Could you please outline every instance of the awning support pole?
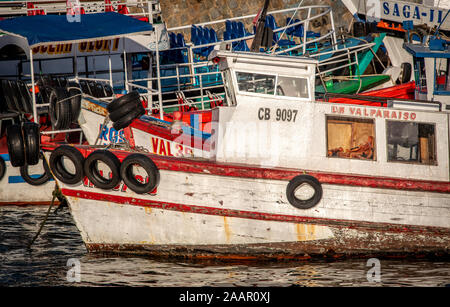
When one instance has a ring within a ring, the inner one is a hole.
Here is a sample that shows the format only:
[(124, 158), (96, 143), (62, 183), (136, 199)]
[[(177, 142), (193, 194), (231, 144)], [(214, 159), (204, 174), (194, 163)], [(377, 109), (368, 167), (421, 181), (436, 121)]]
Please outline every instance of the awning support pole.
[(33, 50), (34, 49), (30, 48), (30, 70), (31, 76), (32, 90), (32, 94), (33, 112), (33, 119), (35, 123), (38, 123), (37, 112), (36, 100), (35, 83), (34, 74), (33, 55)]

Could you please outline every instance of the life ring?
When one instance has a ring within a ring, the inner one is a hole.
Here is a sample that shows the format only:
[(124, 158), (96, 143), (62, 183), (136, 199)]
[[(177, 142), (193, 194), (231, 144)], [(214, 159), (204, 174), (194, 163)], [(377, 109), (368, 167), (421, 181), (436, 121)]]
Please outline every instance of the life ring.
[(39, 124), (32, 122), (27, 122), (22, 125), (24, 144), (26, 160), (26, 164), (31, 165), (35, 165), (39, 162), (40, 152), (40, 137)]
[(66, 85), (66, 90), (68, 94), (70, 104), (71, 122), (77, 122), (81, 111), (81, 94), (82, 92), (78, 84), (74, 82), (69, 82), (67, 86)]
[(10, 158), (11, 165), (14, 167), (19, 167), (24, 165), (26, 160), (25, 155), (24, 138), (23, 140), (22, 129), (19, 124), (14, 124), (7, 127), (6, 131), (7, 137), (7, 145)]
[(0, 181), (2, 180), (6, 172), (6, 164), (4, 159), (0, 156)]
[(117, 109), (109, 114), (109, 118), (114, 122), (118, 121), (121, 118), (125, 116), (129, 113), (137, 109), (146, 111), (145, 110), (141, 103), (129, 103), (127, 104), (122, 106), (122, 107)]
[(140, 103), (140, 96), (138, 92), (134, 91), (129, 93), (114, 100), (107, 105), (107, 110), (110, 114), (111, 113), (125, 105), (129, 103), (131, 103), (135, 104)]
[(121, 129), (128, 127), (132, 122), (135, 119), (145, 114), (145, 109), (141, 108), (137, 108), (124, 116), (115, 122), (113, 124), (113, 128), (117, 130), (118, 131)]
[[(62, 145), (53, 151), (50, 157), (50, 168), (54, 175), (58, 179), (64, 183), (69, 184), (74, 184), (78, 183), (83, 179), (84, 175), (84, 158), (82, 154), (75, 148), (71, 146), (67, 145)], [(69, 159), (72, 163), (74, 167), (74, 172), (69, 172), (65, 167), (62, 160), (64, 157)]]
[[(291, 205), (300, 209), (308, 209), (313, 207), (317, 205), (320, 201), (322, 197), (323, 191), (320, 183), (315, 177), (308, 175), (300, 175), (295, 177), (291, 180), (287, 186), (286, 191), (286, 195), (288, 200)], [(307, 199), (301, 199), (296, 196), (295, 193), (299, 188), (306, 185), (310, 187), (314, 190), (313, 195)]]
[(49, 112), (50, 118), (52, 125), (53, 130), (60, 130), (69, 128), (70, 124), (72, 121), (71, 108), (71, 104), (68, 98), (67, 92), (65, 88), (57, 87), (52, 89), (49, 95)]
[[(119, 160), (114, 154), (107, 150), (96, 150), (89, 155), (86, 159), (84, 163), (84, 173), (94, 185), (95, 187), (103, 189), (112, 189), (116, 187), (120, 182), (120, 167), (121, 165)], [(99, 173), (98, 164), (99, 161), (107, 165), (111, 171), (111, 178), (107, 179)]]
[(43, 162), (44, 173), (41, 176), (37, 177), (32, 177), (29, 173), (29, 166), (30, 165), (26, 164), (20, 167), (20, 173), (25, 182), (29, 183), (30, 185), (37, 186), (42, 185), (49, 181), (52, 177), (51, 171), (45, 158), (44, 158), (42, 153), (39, 154), (41, 155), (39, 155)]
[[(121, 165), (120, 172), (122, 179), (128, 188), (129, 188), (136, 193), (141, 194), (147, 193), (153, 191), (159, 184), (160, 178), (160, 174), (158, 168), (150, 158), (144, 155), (140, 154), (130, 154), (123, 160)], [(133, 172), (133, 166), (135, 165), (139, 166), (146, 171), (148, 179), (147, 182), (142, 183), (137, 180), (135, 175)]]

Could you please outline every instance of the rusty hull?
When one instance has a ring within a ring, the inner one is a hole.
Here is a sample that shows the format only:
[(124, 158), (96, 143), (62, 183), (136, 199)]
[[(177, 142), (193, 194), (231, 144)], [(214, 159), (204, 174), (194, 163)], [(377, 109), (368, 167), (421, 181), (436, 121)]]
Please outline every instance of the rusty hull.
[(283, 243), (215, 245), (163, 245), (141, 244), (119, 244), (85, 243), (88, 251), (94, 253), (130, 255), (137, 255), (160, 258), (171, 258), (197, 260), (242, 261), (297, 261), (321, 258), (326, 259), (355, 258), (421, 258), (445, 260), (450, 260), (450, 232), (432, 233), (425, 233), (383, 232), (339, 227), (331, 229), (336, 238), (330, 239)]

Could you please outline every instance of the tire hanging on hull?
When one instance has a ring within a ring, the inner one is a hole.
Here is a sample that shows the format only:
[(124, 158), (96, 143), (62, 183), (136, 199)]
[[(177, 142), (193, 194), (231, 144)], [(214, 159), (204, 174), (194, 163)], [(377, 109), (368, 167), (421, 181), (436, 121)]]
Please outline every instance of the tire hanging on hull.
[[(315, 177), (308, 175), (300, 175), (295, 177), (291, 180), (287, 186), (286, 191), (286, 195), (288, 200), (290, 204), (297, 208), (302, 209), (309, 209), (317, 205), (320, 201), (322, 197), (323, 192), (322, 187), (319, 181)], [(303, 186), (308, 186), (314, 190), (314, 194), (307, 199), (302, 199), (298, 198), (295, 194), (298, 189)]]
[[(54, 176), (62, 182), (68, 184), (76, 184), (83, 180), (84, 174), (84, 158), (82, 154), (75, 148), (71, 146), (67, 145), (62, 145), (53, 151), (50, 157), (50, 168), (53, 172)], [(69, 172), (65, 167), (63, 163), (63, 158), (69, 159), (72, 163), (74, 167), (74, 172)]]

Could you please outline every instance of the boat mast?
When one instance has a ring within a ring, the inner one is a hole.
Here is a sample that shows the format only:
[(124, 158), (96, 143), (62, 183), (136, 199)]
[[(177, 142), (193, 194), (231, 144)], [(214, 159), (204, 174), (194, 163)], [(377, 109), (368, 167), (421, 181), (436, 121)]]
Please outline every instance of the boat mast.
[(260, 12), (256, 25), (255, 36), (251, 46), (251, 51), (254, 52), (259, 52), (259, 49), (261, 45), (264, 32), (266, 16), (268, 7), (270, 0), (265, 0), (263, 8)]

